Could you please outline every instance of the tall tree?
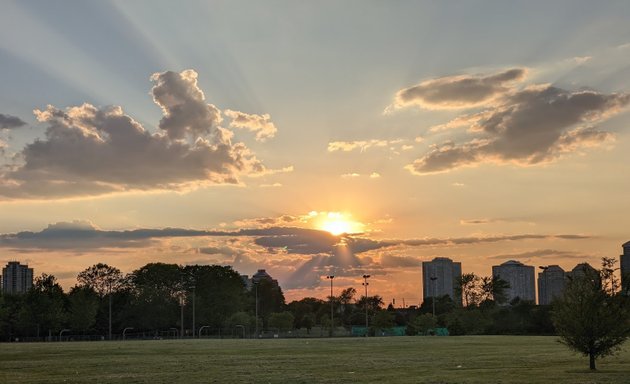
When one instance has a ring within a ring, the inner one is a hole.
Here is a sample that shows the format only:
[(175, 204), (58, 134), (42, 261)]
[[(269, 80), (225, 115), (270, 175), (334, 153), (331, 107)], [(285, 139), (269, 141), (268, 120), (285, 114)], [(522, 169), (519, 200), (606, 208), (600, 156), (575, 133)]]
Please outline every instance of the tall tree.
[(591, 370), (596, 370), (596, 359), (610, 355), (617, 351), (630, 334), (630, 328), (628, 320), (628, 309), (624, 302), (625, 297), (616, 293), (611, 294), (610, 287), (605, 285), (602, 279), (606, 272), (601, 273), (585, 269), (583, 274), (574, 274), (567, 284), (562, 297), (556, 301), (553, 311), (553, 321), (561, 342), (577, 352), (589, 357), (589, 365)]
[(52, 275), (43, 274), (36, 278), (33, 288), (28, 291), (24, 300), (24, 306), (21, 311), (20, 315), (22, 324), (31, 325), (31, 331), (36, 330), (38, 336), (43, 332), (47, 331), (49, 333), (58, 332), (61, 328), (66, 316), (65, 307), (65, 296), (61, 287), (57, 282), (56, 277)]
[(71, 290), (68, 296), (69, 307), (68, 320), (69, 327), (74, 331), (80, 332), (84, 334), (94, 326), (96, 322), (96, 318), (99, 306), (99, 299), (96, 293), (88, 287), (75, 286)]
[(99, 263), (87, 268), (77, 276), (78, 286), (80, 287), (84, 286), (93, 289), (102, 299), (106, 295), (112, 292), (115, 292), (120, 289), (125, 285), (125, 280), (123, 274), (119, 269), (103, 263)]

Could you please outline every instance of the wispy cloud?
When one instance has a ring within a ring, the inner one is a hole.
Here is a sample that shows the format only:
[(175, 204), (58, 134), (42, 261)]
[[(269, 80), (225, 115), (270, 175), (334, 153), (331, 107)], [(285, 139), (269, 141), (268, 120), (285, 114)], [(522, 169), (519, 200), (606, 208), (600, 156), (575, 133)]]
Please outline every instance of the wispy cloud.
[(21, 127), (27, 124), (23, 120), (18, 117), (0, 113), (0, 129), (11, 129)]
[(593, 256), (577, 252), (551, 249), (538, 249), (540, 250), (535, 250), (509, 254), (504, 254), (489, 256), (488, 259), (518, 259), (541, 258), (541, 259), (550, 257), (557, 258), (578, 259), (582, 259), (587, 260)]
[(269, 114), (258, 115), (254, 114), (247, 114), (242, 112), (230, 110), (225, 110), (224, 114), (231, 119), (229, 126), (233, 128), (241, 128), (249, 130), (256, 134), (256, 140), (264, 142), (264, 141), (275, 136), (277, 129), (271, 119)]
[(414, 86), (400, 90), (396, 95), (394, 103), (390, 108), (397, 109), (412, 106), (418, 106), (429, 109), (453, 109), (470, 108), (486, 104), (508, 93), (511, 89), (511, 83), (523, 80), (526, 74), (526, 70), (521, 68), (513, 68), (500, 73), (489, 75), (467, 75), (451, 76), (428, 80)]

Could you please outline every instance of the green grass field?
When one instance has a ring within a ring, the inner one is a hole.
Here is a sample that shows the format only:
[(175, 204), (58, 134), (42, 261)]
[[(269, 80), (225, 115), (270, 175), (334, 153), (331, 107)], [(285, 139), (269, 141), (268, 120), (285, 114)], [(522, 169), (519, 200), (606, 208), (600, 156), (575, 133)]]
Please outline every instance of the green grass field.
[(571, 352), (551, 337), (483, 336), (464, 337), (404, 337), (370, 338), (237, 340), (175, 340), (104, 342), (29, 343), (0, 344), (0, 383), (240, 383), (440, 383), (630, 383), (630, 345), (625, 345), (621, 354), (598, 361), (598, 372), (589, 372), (587, 359)]

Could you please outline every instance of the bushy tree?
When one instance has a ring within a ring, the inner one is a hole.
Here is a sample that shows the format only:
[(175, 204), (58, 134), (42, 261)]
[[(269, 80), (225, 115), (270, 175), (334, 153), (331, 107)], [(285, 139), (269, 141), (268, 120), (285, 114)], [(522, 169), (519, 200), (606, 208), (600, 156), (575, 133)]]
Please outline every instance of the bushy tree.
[(96, 318), (99, 306), (99, 299), (96, 293), (91, 288), (75, 286), (71, 290), (68, 296), (69, 307), (68, 320), (68, 324), (71, 329), (76, 332), (86, 333), (89, 330), (96, 324)]
[(610, 355), (618, 351), (621, 345), (630, 335), (630, 328), (628, 320), (628, 308), (624, 303), (625, 297), (610, 290), (611, 285), (605, 282), (607, 271), (600, 271), (601, 275), (594, 271), (584, 269), (584, 274), (575, 274), (567, 283), (562, 297), (555, 302), (553, 312), (553, 321), (561, 342), (577, 352), (589, 357), (589, 365), (591, 370), (596, 370), (596, 359)]
[(286, 311), (278, 313), (272, 313), (269, 317), (269, 328), (276, 328), (280, 330), (289, 330), (293, 328), (294, 317), (291, 312)]

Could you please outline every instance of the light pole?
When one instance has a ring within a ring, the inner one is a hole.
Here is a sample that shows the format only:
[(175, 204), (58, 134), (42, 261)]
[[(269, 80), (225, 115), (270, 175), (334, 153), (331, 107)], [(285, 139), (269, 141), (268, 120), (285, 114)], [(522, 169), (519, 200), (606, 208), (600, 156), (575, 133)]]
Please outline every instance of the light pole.
[(107, 282), (109, 282), (109, 305), (108, 326), (108, 335), (110, 342), (112, 339), (112, 284), (111, 279)]
[(329, 275), (325, 277), (330, 280), (330, 294), (331, 314), (331, 320), (330, 337), (334, 336), (334, 314), (333, 293), (333, 279), (336, 277), (333, 275)]
[(434, 319), (435, 317), (435, 298), (437, 291), (437, 277), (433, 276), (431, 276), (430, 279), (434, 284), (432, 298), (432, 312)]
[(366, 334), (366, 338), (368, 335), (368, 329), (369, 325), (368, 316), (368, 288), (369, 282), (368, 284), (367, 280), (370, 276), (369, 274), (365, 274), (362, 276), (364, 279), (364, 283), (361, 283), (364, 285), (365, 289), (365, 314)]
[(194, 284), (192, 287), (192, 333), (193, 339), (195, 336), (195, 303), (196, 299), (195, 295), (196, 291), (196, 287)]
[(185, 301), (183, 293), (180, 297), (180, 338), (182, 338), (183, 340), (184, 334), (184, 307)]
[(253, 283), (255, 287), (255, 337), (258, 338), (258, 283), (257, 281), (253, 282)]

